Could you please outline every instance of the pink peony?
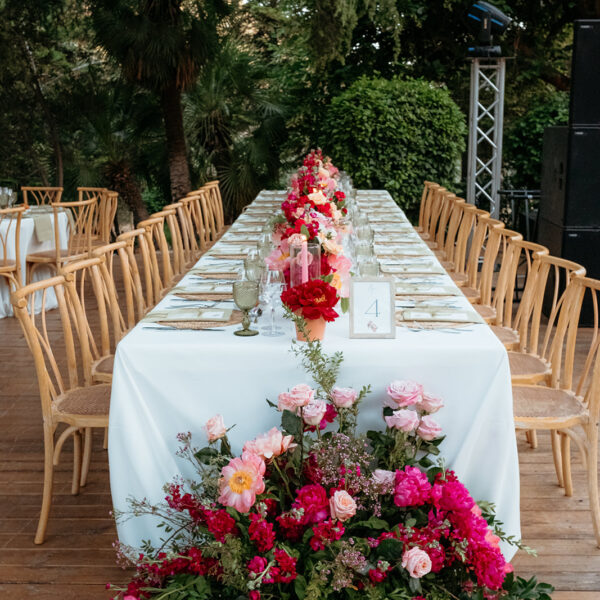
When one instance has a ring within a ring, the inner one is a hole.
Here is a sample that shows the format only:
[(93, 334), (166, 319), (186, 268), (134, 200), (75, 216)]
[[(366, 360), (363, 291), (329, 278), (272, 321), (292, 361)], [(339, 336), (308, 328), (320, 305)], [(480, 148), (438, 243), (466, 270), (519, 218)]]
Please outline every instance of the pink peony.
[(434, 413), (441, 409), (444, 405), (443, 400), (434, 396), (427, 394), (423, 394), (422, 400), (419, 406), (420, 409), (428, 413)]
[(223, 418), (219, 413), (213, 417), (209, 419), (205, 425), (205, 429), (207, 433), (208, 441), (213, 442), (225, 436), (226, 432), (226, 428), (224, 423)]
[(298, 384), (291, 389), (290, 391), (279, 394), (278, 401), (278, 410), (282, 411), (287, 410), (296, 413), (298, 408), (307, 406), (314, 398), (316, 392), (306, 384)]
[(265, 259), (265, 263), (270, 270), (275, 270), (284, 271), (290, 267), (290, 256), (289, 243), (287, 239), (285, 239), (280, 241), (278, 245), (273, 250)]
[(348, 408), (352, 407), (358, 397), (358, 392), (352, 388), (342, 388), (334, 387), (331, 393), (331, 397), (333, 402), (336, 407), (341, 408)]
[(344, 490), (337, 490), (329, 500), (330, 513), (332, 518), (344, 522), (356, 514), (357, 504), (350, 494)]
[(402, 408), (414, 405), (418, 405), (422, 401), (423, 391), (422, 385), (412, 381), (404, 380), (391, 382), (386, 390), (389, 397), (398, 407)]
[(419, 417), (415, 411), (406, 409), (395, 410), (391, 416), (387, 416), (384, 418), (388, 427), (399, 430), (406, 433), (410, 433), (416, 429), (419, 423)]
[(271, 430), (258, 436), (254, 440), (246, 442), (243, 448), (243, 452), (250, 452), (256, 454), (266, 460), (279, 456), (285, 452), (291, 447), (295, 447), (292, 443), (293, 435), (284, 436), (275, 426)]
[(222, 469), (220, 483), (219, 481), (220, 495), (217, 501), (226, 506), (230, 506), (243, 513), (247, 513), (256, 501), (256, 495), (264, 492), (265, 486), (263, 477), (265, 472), (265, 463), (258, 455), (244, 451), (241, 458), (237, 457), (231, 460), (229, 464)]
[(430, 500), (431, 494), (431, 486), (425, 474), (415, 467), (407, 466), (402, 470), (397, 470), (396, 474), (394, 494), (394, 501), (396, 505), (400, 507), (411, 506), (418, 506), (426, 503)]
[(442, 432), (441, 426), (430, 416), (426, 415), (427, 416), (423, 416), (417, 430), (418, 435), (424, 440), (430, 441), (441, 436)]
[(431, 572), (432, 563), (428, 553), (418, 547), (414, 547), (403, 553), (402, 562), (402, 567), (406, 569), (411, 577), (416, 578), (420, 578)]
[(379, 487), (382, 493), (388, 493), (393, 491), (396, 475), (393, 471), (391, 471), (380, 469), (376, 469), (373, 473), (372, 477), (374, 481)]

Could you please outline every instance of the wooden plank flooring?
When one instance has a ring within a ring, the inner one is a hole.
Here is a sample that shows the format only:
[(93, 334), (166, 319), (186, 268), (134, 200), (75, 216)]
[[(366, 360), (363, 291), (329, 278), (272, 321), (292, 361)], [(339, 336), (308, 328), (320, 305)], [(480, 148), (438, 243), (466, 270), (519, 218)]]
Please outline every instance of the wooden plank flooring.
[[(112, 546), (117, 534), (110, 513), (111, 508), (107, 454), (103, 449), (100, 431), (96, 436), (88, 484), (77, 497), (70, 494), (70, 479), (72, 455), (70, 444), (66, 444), (57, 472), (52, 510), (45, 544), (35, 547), (33, 540), (41, 498), (43, 448), (40, 404), (33, 365), (19, 326), (14, 318), (0, 320), (0, 600), (107, 599), (112, 595), (104, 588), (107, 582), (124, 583), (129, 574), (116, 566)], [(588, 507), (585, 475), (576, 457), (573, 470), (575, 495), (568, 499), (556, 484), (549, 441), (546, 435), (540, 435), (540, 448), (531, 451), (521, 435), (519, 442), (521, 473), (522, 529), (524, 542), (538, 551), (537, 559), (519, 552), (514, 562), (517, 573), (524, 576), (537, 575), (539, 579), (556, 585), (555, 600), (600, 600), (600, 550), (595, 546)], [(48, 312), (50, 321), (57, 317)]]

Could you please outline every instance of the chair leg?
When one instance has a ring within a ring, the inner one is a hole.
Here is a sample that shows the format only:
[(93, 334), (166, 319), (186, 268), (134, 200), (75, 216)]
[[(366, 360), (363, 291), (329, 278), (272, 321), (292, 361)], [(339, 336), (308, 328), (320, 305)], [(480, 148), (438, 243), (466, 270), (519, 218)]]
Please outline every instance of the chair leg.
[(532, 430), (528, 433), (530, 433), (530, 444), (532, 449), (537, 449), (538, 447), (538, 443), (537, 432), (536, 430)]
[(86, 428), (84, 434), (84, 448), (83, 453), (81, 474), (80, 483), (80, 487), (85, 487), (87, 480), (91, 458), (92, 446), (92, 428)]
[(571, 472), (571, 460), (570, 439), (568, 435), (561, 433), (560, 436), (561, 447), (562, 463), (563, 480), (565, 493), (566, 496), (572, 496), (573, 490)]
[(104, 431), (103, 449), (106, 450), (108, 450), (108, 428), (106, 427)]
[(74, 451), (73, 456), (73, 474), (71, 491), (72, 495), (78, 495), (79, 493), (82, 461), (81, 444), (81, 435), (79, 431), (75, 431), (73, 434)]
[(44, 478), (42, 504), (38, 525), (34, 541), (35, 544), (42, 544), (44, 541), (52, 502), (54, 465), (53, 466), (54, 443), (54, 433), (50, 424), (44, 424)]
[(552, 449), (555, 468), (559, 487), (564, 487), (564, 482), (563, 478), (562, 465), (560, 442), (559, 437), (557, 431), (554, 430), (550, 431), (552, 445)]
[(598, 423), (591, 423), (589, 426), (590, 430), (588, 434), (587, 472), (589, 499), (593, 525), (597, 545), (600, 549), (600, 506), (598, 486)]

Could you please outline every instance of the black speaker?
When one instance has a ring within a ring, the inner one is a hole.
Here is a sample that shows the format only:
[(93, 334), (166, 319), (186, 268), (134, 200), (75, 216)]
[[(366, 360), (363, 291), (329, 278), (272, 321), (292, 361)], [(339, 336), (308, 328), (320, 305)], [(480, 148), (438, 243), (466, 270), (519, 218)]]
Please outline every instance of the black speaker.
[(539, 210), (539, 217), (561, 227), (600, 227), (600, 127), (587, 128), (575, 127), (549, 127), (544, 132), (541, 194)]
[(574, 41), (572, 63), (571, 80), (570, 126), (600, 126), (600, 20), (577, 20), (574, 24)]

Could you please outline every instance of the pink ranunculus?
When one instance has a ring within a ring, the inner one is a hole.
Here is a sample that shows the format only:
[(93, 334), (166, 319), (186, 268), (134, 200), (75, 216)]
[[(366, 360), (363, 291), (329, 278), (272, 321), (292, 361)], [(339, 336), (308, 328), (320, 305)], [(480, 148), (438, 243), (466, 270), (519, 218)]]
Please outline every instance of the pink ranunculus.
[(349, 408), (353, 406), (356, 401), (358, 397), (358, 392), (352, 388), (341, 388), (335, 387), (332, 389), (331, 396), (332, 400), (335, 406), (339, 408)]
[(413, 381), (403, 380), (391, 382), (386, 390), (389, 397), (400, 408), (421, 404), (423, 393), (423, 386)]
[(431, 572), (432, 563), (428, 553), (418, 547), (414, 547), (403, 552), (402, 563), (402, 567), (406, 569), (411, 577), (416, 578), (420, 578)]
[(293, 436), (283, 436), (282, 432), (275, 427), (270, 430), (256, 437), (254, 440), (246, 442), (243, 448), (243, 452), (250, 452), (256, 454), (265, 460), (269, 460), (282, 454), (295, 445), (292, 444)]
[(395, 482), (396, 472), (380, 469), (376, 469), (373, 473), (373, 479), (379, 486), (392, 489)]
[(419, 408), (428, 413), (434, 413), (441, 409), (444, 405), (443, 400), (437, 397), (424, 393)]
[(297, 412), (297, 409), (306, 406), (314, 399), (315, 391), (306, 384), (298, 384), (292, 388), (289, 392), (285, 392), (279, 395), (278, 409), (279, 411), (288, 410), (292, 412)]
[(318, 426), (321, 422), (327, 411), (327, 404), (325, 401), (318, 399), (313, 399), (308, 405), (303, 408), (302, 415), (304, 421), (307, 425), (314, 426)]
[(430, 441), (441, 436), (442, 432), (441, 426), (430, 416), (426, 415), (427, 416), (423, 416), (417, 430), (417, 433), (423, 440)]
[(224, 423), (223, 418), (219, 413), (208, 420), (205, 425), (205, 429), (207, 433), (208, 441), (213, 442), (225, 436), (226, 432), (226, 428)]
[(407, 409), (401, 409), (393, 412), (392, 416), (386, 416), (385, 419), (386, 423), (390, 428), (399, 430), (406, 433), (409, 433), (415, 430), (419, 424), (419, 417), (415, 411)]
[(231, 460), (229, 464), (222, 469), (219, 485), (220, 493), (218, 501), (225, 506), (230, 506), (243, 513), (247, 513), (256, 501), (256, 495), (263, 493), (265, 488), (264, 475), (266, 467), (262, 458), (255, 454), (248, 452), (244, 452), (241, 458), (237, 457)]
[(357, 506), (355, 501), (349, 493), (344, 490), (338, 490), (330, 497), (329, 502), (331, 517), (343, 522), (347, 520), (356, 514)]

